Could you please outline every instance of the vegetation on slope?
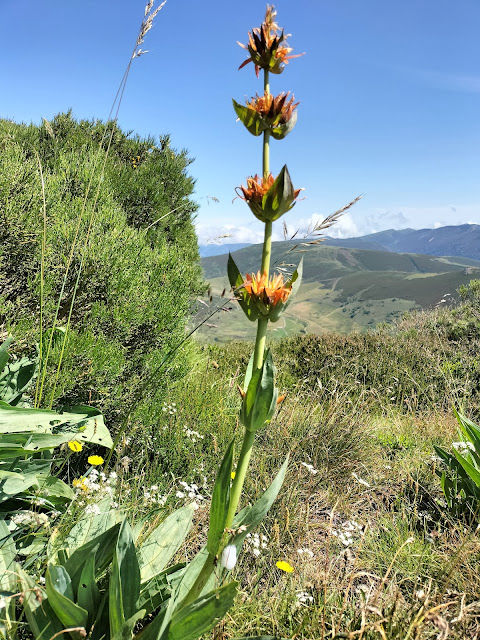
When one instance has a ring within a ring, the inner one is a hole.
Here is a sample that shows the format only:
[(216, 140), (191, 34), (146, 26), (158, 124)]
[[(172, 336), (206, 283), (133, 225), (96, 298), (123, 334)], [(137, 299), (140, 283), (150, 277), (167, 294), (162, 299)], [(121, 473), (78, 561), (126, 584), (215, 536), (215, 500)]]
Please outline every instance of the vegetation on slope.
[[(75, 121), (70, 114), (61, 114), (39, 126), (0, 121), (0, 326), (12, 333), (23, 349), (32, 352), (39, 340), (40, 271), (43, 227), (42, 198), (39, 163), (43, 170), (47, 203), (43, 321), (44, 327), (52, 327), (57, 301), (60, 295), (59, 326), (61, 330), (67, 323), (71, 300), (77, 287), (70, 332), (59, 381), (52, 399), (52, 393), (61, 340), (55, 340), (44, 395), (50, 403), (73, 402), (92, 403), (104, 412), (111, 428), (131, 400), (135, 390), (172, 348), (182, 339), (193, 296), (201, 287), (198, 251), (192, 220), (196, 206), (190, 199), (194, 183), (187, 173), (190, 161), (185, 151), (178, 153), (171, 149), (168, 137), (157, 140), (129, 136), (115, 126), (109, 154), (101, 183), (99, 167), (105, 156), (98, 145), (107, 133), (103, 122)], [(157, 396), (164, 385), (160, 382), (185, 369), (185, 359), (180, 358), (154, 385)], [(79, 238), (63, 293), (61, 288), (70, 249), (75, 237)], [(142, 420), (149, 419), (145, 412), (154, 406), (160, 411), (161, 403), (154, 395), (136, 414)], [(76, 279), (83, 259), (83, 267), (78, 285)]]

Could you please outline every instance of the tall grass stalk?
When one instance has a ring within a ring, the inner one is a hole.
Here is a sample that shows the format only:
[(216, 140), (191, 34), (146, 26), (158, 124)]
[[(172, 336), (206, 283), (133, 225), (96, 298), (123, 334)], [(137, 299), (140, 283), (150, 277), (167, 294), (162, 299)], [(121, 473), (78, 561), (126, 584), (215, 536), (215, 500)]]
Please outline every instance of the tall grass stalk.
[[(35, 154), (37, 159), (41, 183), (42, 199), (42, 209), (43, 225), (41, 245), (40, 276), (40, 301), (39, 324), (39, 362), (41, 367), (43, 350), (43, 320), (44, 298), (44, 284), (45, 261), (46, 243), (47, 221), (46, 203), (44, 174), (40, 157), (37, 151), (35, 149)], [(37, 376), (34, 405), (37, 406), (37, 401), (39, 393), (40, 380), (40, 376)]]

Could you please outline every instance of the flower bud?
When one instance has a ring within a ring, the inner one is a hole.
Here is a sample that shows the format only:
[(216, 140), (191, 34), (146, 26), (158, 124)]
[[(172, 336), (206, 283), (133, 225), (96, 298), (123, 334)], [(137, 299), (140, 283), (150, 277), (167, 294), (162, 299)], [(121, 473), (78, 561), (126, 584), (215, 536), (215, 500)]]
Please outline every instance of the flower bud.
[(237, 550), (235, 545), (229, 545), (224, 548), (221, 557), (221, 561), (220, 563), (222, 567), (230, 571), (235, 567), (237, 560)]

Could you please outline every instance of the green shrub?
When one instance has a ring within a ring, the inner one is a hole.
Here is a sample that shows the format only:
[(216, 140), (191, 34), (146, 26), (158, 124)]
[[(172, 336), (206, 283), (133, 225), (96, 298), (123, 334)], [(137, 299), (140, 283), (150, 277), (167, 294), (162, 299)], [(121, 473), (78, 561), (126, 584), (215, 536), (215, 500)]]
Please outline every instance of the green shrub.
[[(82, 256), (84, 264), (79, 281), (69, 337), (58, 384), (53, 395), (53, 381), (62, 341), (54, 343), (42, 404), (72, 403), (90, 403), (102, 410), (114, 431), (117, 419), (133, 399), (138, 388), (158, 366), (172, 347), (182, 339), (193, 296), (202, 289), (197, 243), (191, 218), (197, 206), (189, 199), (195, 182), (186, 174), (190, 161), (185, 151), (178, 153), (171, 149), (168, 136), (159, 139), (132, 137), (115, 126), (103, 181), (100, 177), (105, 155), (99, 146), (106, 134), (106, 125), (98, 121), (77, 121), (67, 112), (40, 126), (0, 121), (0, 322), (28, 352), (39, 340), (39, 304), (41, 245), (43, 228), (42, 197), (37, 154), (41, 162), (45, 178), (47, 221), (46, 228), (44, 330), (52, 325), (71, 246), (78, 232), (78, 241), (60, 305), (58, 325), (65, 327)], [(185, 369), (186, 358), (184, 353), (153, 379), (154, 396), (160, 396), (167, 383)], [(144, 405), (140, 402), (135, 417), (141, 425)], [(148, 406), (158, 401), (149, 393)]]

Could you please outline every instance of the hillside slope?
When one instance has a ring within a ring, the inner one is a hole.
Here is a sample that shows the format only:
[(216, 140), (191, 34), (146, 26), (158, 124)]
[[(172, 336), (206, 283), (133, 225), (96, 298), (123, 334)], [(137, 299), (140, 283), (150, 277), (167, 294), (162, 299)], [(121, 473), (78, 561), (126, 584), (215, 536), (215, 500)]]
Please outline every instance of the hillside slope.
[[(414, 308), (428, 308), (440, 303), (445, 304), (455, 297), (457, 288), (480, 275), (480, 262), (461, 258), (441, 258), (425, 255), (318, 245), (305, 247), (292, 251), (294, 244), (287, 242), (277, 242), (272, 245), (272, 265), (292, 268), (304, 256), (304, 278), (300, 292), (280, 321), (271, 327), (275, 336), (282, 337), (286, 335), (312, 333), (319, 334), (329, 331), (344, 333), (367, 330), (382, 322), (389, 322)], [(201, 332), (203, 339), (222, 342), (229, 339), (254, 337), (254, 326), (249, 324), (236, 306), (232, 304), (229, 313), (217, 314), (211, 322), (214, 326), (204, 327)], [(220, 304), (220, 292), (229, 285), (226, 278), (227, 254), (202, 259), (202, 263), (206, 280), (210, 282), (213, 299), (212, 304)], [(234, 256), (240, 270), (244, 273), (256, 268), (260, 261), (261, 245), (253, 245), (235, 252)], [(203, 307), (197, 319), (204, 317), (208, 311)]]

